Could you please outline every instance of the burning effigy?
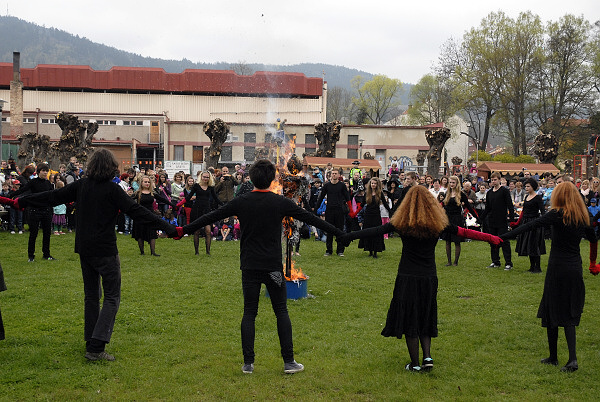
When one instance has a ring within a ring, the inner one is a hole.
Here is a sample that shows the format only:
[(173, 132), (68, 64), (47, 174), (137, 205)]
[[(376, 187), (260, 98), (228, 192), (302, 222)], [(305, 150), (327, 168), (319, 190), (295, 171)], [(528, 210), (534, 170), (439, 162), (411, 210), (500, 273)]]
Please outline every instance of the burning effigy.
[[(282, 162), (286, 159), (278, 159), (277, 167), (278, 169), (276, 177), (271, 186), (271, 191), (281, 195), (292, 200), (298, 204), (309, 193), (308, 181), (302, 174), (302, 162), (293, 152), (293, 147), (286, 147), (281, 155), (291, 154), (284, 165)], [(300, 229), (303, 223), (290, 217), (285, 217), (282, 223), (283, 227), (282, 236), (285, 243), (285, 256), (284, 273), (288, 286), (288, 298), (301, 298), (307, 296), (306, 285), (307, 276), (302, 271), (293, 261), (292, 254), (294, 247), (300, 240)], [(294, 286), (299, 289), (303, 289), (299, 295), (297, 290)]]

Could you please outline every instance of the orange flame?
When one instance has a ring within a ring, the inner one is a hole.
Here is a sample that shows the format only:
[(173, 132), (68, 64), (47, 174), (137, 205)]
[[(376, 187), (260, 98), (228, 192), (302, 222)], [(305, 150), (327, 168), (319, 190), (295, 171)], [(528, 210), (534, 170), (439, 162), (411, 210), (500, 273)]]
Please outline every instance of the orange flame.
[(284, 275), (287, 281), (290, 281), (305, 280), (309, 278), (305, 275), (300, 267), (296, 268), (295, 263), (292, 259), (291, 276), (292, 277), (289, 277), (285, 276), (285, 269), (284, 271)]

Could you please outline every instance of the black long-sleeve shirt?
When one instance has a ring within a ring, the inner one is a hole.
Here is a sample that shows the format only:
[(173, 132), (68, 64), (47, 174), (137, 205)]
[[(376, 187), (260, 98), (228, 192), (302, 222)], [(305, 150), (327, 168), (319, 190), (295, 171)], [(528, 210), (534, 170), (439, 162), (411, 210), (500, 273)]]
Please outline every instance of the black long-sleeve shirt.
[(190, 234), (209, 224), (231, 216), (237, 216), (239, 220), (241, 233), (240, 240), (240, 269), (245, 270), (278, 271), (283, 270), (281, 237), (282, 229), (282, 219), (287, 215), (332, 234), (343, 235), (341, 231), (313, 214), (303, 209), (287, 198), (267, 191), (254, 191), (235, 198), (220, 208), (202, 216), (183, 228), (184, 233)]
[(75, 252), (83, 256), (109, 256), (118, 254), (115, 229), (118, 212), (122, 211), (137, 221), (172, 235), (176, 233), (176, 229), (151, 211), (138, 204), (122, 190), (119, 185), (111, 181), (97, 181), (85, 178), (74, 182), (60, 189), (19, 197), (19, 205), (23, 207), (30, 206), (34, 207), (53, 206), (76, 201), (78, 210), (76, 223)]
[(325, 196), (327, 196), (327, 201), (326, 212), (336, 209), (341, 210), (344, 203), (351, 200), (350, 195), (343, 181), (339, 181), (334, 184), (330, 182), (325, 183), (322, 188), (321, 194), (320, 194), (316, 204), (316, 208), (319, 208)]
[(30, 194), (28, 193), (34, 194), (52, 190), (53, 187), (49, 180), (43, 179), (37, 177), (30, 180), (23, 186), (22, 186), (17, 190), (12, 193), (12, 198), (17, 197), (22, 194)]
[(506, 227), (508, 224), (507, 218), (514, 221), (514, 206), (510, 195), (510, 191), (501, 185), (495, 192), (492, 187), (486, 194), (486, 207), (483, 214), (487, 219), (488, 225), (492, 227)]

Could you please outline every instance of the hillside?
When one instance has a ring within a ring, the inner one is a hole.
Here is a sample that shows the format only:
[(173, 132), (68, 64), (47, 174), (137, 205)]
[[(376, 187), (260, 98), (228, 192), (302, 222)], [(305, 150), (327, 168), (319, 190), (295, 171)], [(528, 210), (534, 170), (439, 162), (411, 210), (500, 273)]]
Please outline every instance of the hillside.
[[(87, 65), (97, 70), (107, 70), (114, 66), (148, 67), (161, 68), (168, 72), (177, 73), (187, 69), (230, 69), (235, 62), (195, 63), (187, 59), (179, 60), (168, 60), (146, 57), (90, 41), (89, 39), (54, 28), (48, 28), (34, 24), (18, 18), (9, 16), (0, 16), (0, 35), (3, 39), (0, 43), (0, 62), (12, 62), (12, 51), (19, 51), (21, 55), (21, 67), (32, 68), (39, 64), (54, 64)], [(328, 83), (329, 88), (336, 86), (350, 89), (350, 80), (359, 74), (369, 80), (374, 74), (342, 66), (314, 63), (306, 63), (291, 65), (274, 65), (252, 64), (246, 65), (253, 71), (265, 71), (300, 72), (309, 77), (323, 77)], [(410, 85), (406, 84), (402, 102), (407, 105)]]

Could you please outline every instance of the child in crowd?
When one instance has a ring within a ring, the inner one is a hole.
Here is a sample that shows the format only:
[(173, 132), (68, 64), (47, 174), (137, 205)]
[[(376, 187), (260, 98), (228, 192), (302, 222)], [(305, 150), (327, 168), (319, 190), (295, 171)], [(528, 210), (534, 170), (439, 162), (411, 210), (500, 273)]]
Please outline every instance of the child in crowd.
[[(591, 224), (593, 225), (594, 223), (592, 219), (594, 217), (600, 212), (600, 206), (597, 205), (597, 201), (599, 201), (595, 198), (591, 198), (590, 201), (590, 205), (588, 209), (590, 216)], [(598, 228), (596, 225), (594, 228), (596, 233), (598, 233)]]
[(166, 210), (163, 219), (165, 220), (169, 223), (176, 226), (178, 222), (177, 223), (177, 219), (174, 216), (173, 210), (170, 208)]
[[(131, 232), (133, 224), (133, 220), (132, 219), (128, 214), (124, 214), (124, 234), (128, 236)], [(129, 197), (133, 197), (134, 191), (133, 187), (128, 187), (126, 191), (126, 192)]]
[(236, 216), (236, 218), (234, 218), (233, 231), (233, 240), (236, 241), (240, 239), (240, 225), (239, 221)]
[[(17, 229), (19, 234), (23, 234), (23, 211), (19, 209), (15, 208), (9, 208), (9, 225), (8, 230), (12, 233), (10, 234), (14, 234)], [(19, 180), (13, 178), (12, 183), (12, 187), (9, 192), (10, 195), (9, 198), (12, 198), (13, 192), (19, 190), (21, 184)]]
[(231, 227), (231, 226), (229, 218), (224, 218), (220, 227), (220, 235), (223, 241), (227, 241), (232, 240)]
[[(62, 229), (66, 226), (66, 211), (67, 209), (66, 204), (61, 204), (53, 207), (53, 214), (52, 223), (54, 227), (54, 235), (58, 235), (65, 234)], [(64, 183), (60, 180), (55, 178), (56, 179), (55, 184), (55, 188), (58, 189), (64, 187)]]

